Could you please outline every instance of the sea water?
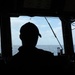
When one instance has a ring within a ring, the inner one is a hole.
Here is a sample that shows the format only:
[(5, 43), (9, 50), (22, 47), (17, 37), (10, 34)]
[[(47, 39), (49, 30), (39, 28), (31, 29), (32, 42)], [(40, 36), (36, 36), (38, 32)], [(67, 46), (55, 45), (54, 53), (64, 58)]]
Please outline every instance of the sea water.
[[(42, 49), (46, 51), (52, 52), (55, 56), (58, 54), (58, 49), (57, 48), (59, 47), (61, 49), (59, 45), (37, 45), (36, 47), (40, 49)], [(13, 45), (12, 50), (13, 55), (14, 55), (18, 52), (18, 48), (21, 46), (17, 45)], [(64, 54), (64, 51), (63, 52)]]
[[(52, 52), (54, 55), (55, 56), (57, 56), (59, 51), (58, 48), (60, 48), (61, 49), (59, 45), (37, 45), (36, 47), (40, 49), (42, 49), (46, 51)], [(15, 55), (18, 51), (18, 47), (19, 49), (20, 45), (13, 45), (12, 48), (12, 55)], [(64, 47), (62, 46), (63, 47), (62, 51), (64, 54)], [(75, 51), (75, 45), (74, 47), (74, 53)], [(1, 52), (1, 46), (0, 48), (0, 54)]]

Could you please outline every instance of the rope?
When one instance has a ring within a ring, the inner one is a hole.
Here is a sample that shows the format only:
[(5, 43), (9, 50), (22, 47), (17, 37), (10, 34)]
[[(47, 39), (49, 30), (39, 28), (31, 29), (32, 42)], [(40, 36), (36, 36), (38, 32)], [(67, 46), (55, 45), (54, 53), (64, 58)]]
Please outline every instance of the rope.
[(63, 48), (56, 35), (51, 26), (46, 17), (45, 18), (46, 20), (53, 33), (59, 44), (61, 48), (62, 50)]

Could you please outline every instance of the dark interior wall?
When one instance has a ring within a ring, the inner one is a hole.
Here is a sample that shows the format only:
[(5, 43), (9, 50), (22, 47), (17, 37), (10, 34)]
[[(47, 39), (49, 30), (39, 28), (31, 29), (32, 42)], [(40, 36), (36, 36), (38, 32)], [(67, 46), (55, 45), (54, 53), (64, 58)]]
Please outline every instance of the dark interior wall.
[[(0, 24), (0, 54), (1, 52), (1, 23)], [(1, 22), (1, 17), (0, 16), (0, 20)]]

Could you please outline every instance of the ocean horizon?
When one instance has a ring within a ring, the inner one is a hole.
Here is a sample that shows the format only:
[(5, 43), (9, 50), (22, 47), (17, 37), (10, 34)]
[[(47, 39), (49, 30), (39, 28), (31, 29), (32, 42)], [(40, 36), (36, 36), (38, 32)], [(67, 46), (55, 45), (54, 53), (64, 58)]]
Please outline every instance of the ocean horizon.
[[(59, 51), (61, 48), (59, 45), (36, 45), (37, 48), (42, 49), (46, 51), (52, 52), (54, 55), (55, 56), (57, 56)], [(18, 47), (19, 49), (20, 45), (12, 45), (12, 55), (15, 55), (18, 51)], [(64, 47), (62, 45), (63, 48), (62, 51), (64, 55)], [(74, 53), (75, 51), (75, 44), (74, 46)], [(1, 52), (1, 47), (0, 49), (0, 54)]]
[[(52, 52), (55, 56), (58, 55), (58, 49), (57, 48), (59, 47), (61, 49), (59, 45), (36, 45), (37, 48), (45, 50), (46, 51)], [(12, 46), (12, 55), (15, 55), (18, 52), (18, 49), (20, 46), (19, 45), (14, 45)], [(63, 50), (63, 53), (64, 53), (64, 50)], [(64, 49), (64, 48), (63, 49)]]

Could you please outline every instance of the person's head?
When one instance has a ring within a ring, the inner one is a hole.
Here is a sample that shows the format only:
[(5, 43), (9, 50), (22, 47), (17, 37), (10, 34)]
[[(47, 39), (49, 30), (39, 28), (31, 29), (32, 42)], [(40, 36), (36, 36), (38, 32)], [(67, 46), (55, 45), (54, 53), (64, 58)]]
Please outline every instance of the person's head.
[(42, 37), (41, 36), (37, 27), (35, 24), (29, 22), (25, 24), (20, 28), (20, 38), (22, 41), (22, 45), (30, 46), (33, 47), (31, 46), (36, 46), (38, 38), (38, 36)]

